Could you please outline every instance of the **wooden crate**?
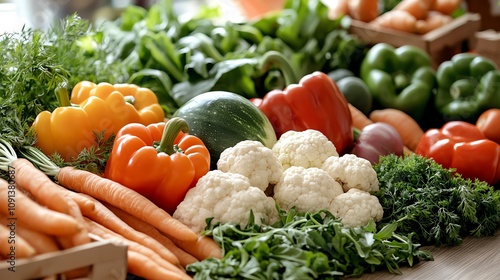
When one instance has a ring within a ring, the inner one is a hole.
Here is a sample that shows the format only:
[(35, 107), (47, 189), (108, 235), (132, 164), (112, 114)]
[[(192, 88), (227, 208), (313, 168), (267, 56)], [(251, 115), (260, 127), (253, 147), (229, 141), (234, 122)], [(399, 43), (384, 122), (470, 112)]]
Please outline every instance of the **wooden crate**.
[(447, 24), (441, 27), (422, 35), (413, 34), (387, 28), (375, 27), (360, 21), (352, 20), (349, 32), (356, 35), (361, 41), (371, 45), (378, 43), (384, 42), (397, 47), (404, 45), (413, 45), (421, 48), (428, 52), (431, 57), (433, 65), (436, 68), (442, 62), (450, 59), (462, 46), (464, 42), (470, 44), (474, 41), (476, 32), (480, 30), (481, 16), (476, 13), (466, 13)]
[(477, 53), (488, 58), (492, 60), (496, 63), (499, 68), (500, 66), (500, 31), (492, 30), (486, 30), (476, 33), (476, 41), (473, 47)]
[(72, 248), (40, 255), (30, 258), (15, 260), (15, 272), (9, 271), (10, 265), (3, 259), (0, 264), (0, 279), (18, 280), (25, 279), (41, 279), (49, 276), (60, 275), (65, 272), (75, 269), (80, 268), (90, 267), (90, 271), (88, 276), (77, 280), (99, 280), (103, 279), (110, 280), (124, 280), (127, 276), (127, 246), (122, 244), (116, 244), (108, 240), (103, 240), (93, 236), (93, 242)]

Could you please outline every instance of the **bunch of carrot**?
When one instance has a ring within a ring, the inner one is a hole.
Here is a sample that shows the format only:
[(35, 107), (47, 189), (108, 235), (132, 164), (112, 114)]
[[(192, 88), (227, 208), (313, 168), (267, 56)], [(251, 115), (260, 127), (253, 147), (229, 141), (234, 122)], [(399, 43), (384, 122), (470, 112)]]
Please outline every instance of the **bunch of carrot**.
[(418, 34), (424, 34), (440, 27), (454, 20), (451, 15), (459, 7), (462, 2), (461, 0), (403, 0), (399, 3), (391, 10), (382, 14), (378, 13), (378, 0), (332, 0), (329, 7), (331, 18), (336, 18), (343, 15), (348, 15), (357, 20), (369, 23), (370, 25), (380, 27)]
[[(25, 153), (25, 158), (18, 158), (5, 141), (0, 147), (0, 166), (15, 170), (16, 206), (15, 214), (18, 224), (17, 258), (28, 257), (84, 244), (91, 241), (89, 234), (119, 242), (128, 246), (127, 258), (128, 272), (134, 275), (149, 279), (191, 279), (185, 270), (186, 265), (211, 257), (221, 258), (221, 248), (210, 238), (198, 235), (140, 194), (113, 181), (101, 177), (93, 173), (69, 167), (60, 168), (41, 152), (35, 148), (28, 148)], [(6, 222), (9, 214), (7, 205), (9, 189), (14, 183), (3, 180), (0, 183), (0, 217)], [(2, 238), (0, 255), (4, 258), (8, 257), (6, 238)], [(10, 232), (4, 225), (0, 230), (0, 238)], [(72, 273), (70, 278), (84, 275), (85, 269)], [(54, 176), (54, 181), (48, 176)]]

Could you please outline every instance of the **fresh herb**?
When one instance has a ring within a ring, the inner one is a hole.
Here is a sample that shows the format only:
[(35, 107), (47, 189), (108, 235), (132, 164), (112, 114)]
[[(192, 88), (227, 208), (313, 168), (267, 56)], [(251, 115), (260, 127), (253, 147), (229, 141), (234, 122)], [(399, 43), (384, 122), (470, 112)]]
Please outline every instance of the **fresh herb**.
[(395, 233), (396, 225), (390, 224), (377, 231), (373, 221), (364, 227), (350, 228), (345, 226), (328, 211), (320, 211), (316, 213), (298, 213), (293, 209), (287, 213), (278, 209), (280, 214), (280, 222), (272, 226), (268, 225), (256, 225), (251, 214), (247, 227), (242, 228), (234, 224), (218, 224), (211, 226), (208, 219), (208, 230), (203, 233), (210, 236), (222, 247), (224, 256), (222, 259), (211, 258), (190, 265), (186, 268), (188, 272), (194, 273), (193, 279), (338, 279), (348, 276), (359, 276), (365, 273), (386, 269), (392, 273), (400, 273), (399, 268), (403, 265), (413, 265), (421, 260), (433, 260), (430, 252), (420, 250), (418, 244), (412, 242), (412, 234), (406, 236)]
[(378, 225), (382, 226), (387, 223), (398, 222), (398, 232), (404, 234), (415, 233), (415, 240), (424, 245), (441, 245), (452, 246), (461, 244), (463, 236), (473, 236), (477, 237), (493, 235), (500, 227), (500, 192), (482, 181), (465, 179), (450, 169), (446, 169), (431, 159), (412, 154), (411, 156), (400, 157), (393, 155), (382, 157), (374, 167), (378, 175), (380, 190), (375, 194), (384, 208), (384, 216)]

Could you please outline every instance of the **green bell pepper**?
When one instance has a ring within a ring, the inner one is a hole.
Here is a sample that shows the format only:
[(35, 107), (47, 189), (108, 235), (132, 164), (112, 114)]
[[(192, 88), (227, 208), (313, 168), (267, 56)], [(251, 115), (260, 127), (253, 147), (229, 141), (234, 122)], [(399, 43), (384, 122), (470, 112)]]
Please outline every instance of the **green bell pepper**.
[(406, 45), (396, 48), (386, 43), (378, 43), (369, 49), (361, 64), (360, 76), (366, 83), (373, 97), (375, 103), (379, 106), (385, 108), (395, 108), (403, 111), (417, 120), (421, 119), (425, 112), (435, 86), (436, 79), (434, 70), (431, 65), (431, 60), (429, 55), (423, 50), (414, 46)]
[(457, 120), (474, 121), (483, 110), (490, 108), (500, 108), (500, 74), (496, 69), (496, 65), (490, 59), (476, 54), (468, 53), (462, 53), (454, 55), (449, 61), (442, 62), (438, 68), (436, 74), (438, 86), (434, 103), (437, 110), (448, 120)]

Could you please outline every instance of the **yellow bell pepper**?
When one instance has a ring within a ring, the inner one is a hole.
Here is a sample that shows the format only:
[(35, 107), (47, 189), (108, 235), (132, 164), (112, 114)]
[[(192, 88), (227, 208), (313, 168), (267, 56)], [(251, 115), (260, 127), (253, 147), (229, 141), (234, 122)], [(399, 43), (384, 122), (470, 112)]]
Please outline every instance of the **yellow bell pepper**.
[(165, 115), (154, 92), (149, 89), (132, 84), (117, 84), (101, 83), (97, 84), (87, 81), (82, 81), (73, 88), (70, 100), (66, 88), (57, 88), (56, 93), (61, 106), (57, 108), (52, 112), (46, 111), (41, 112), (34, 121), (33, 125), (37, 138), (35, 145), (49, 156), (57, 152), (65, 161), (69, 161), (80, 153), (84, 149), (88, 149), (97, 144), (95, 134), (104, 132), (104, 140), (117, 133), (119, 129), (129, 123), (140, 123), (144, 125), (164, 121)]

